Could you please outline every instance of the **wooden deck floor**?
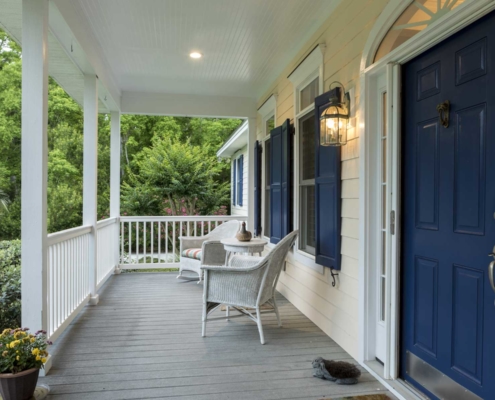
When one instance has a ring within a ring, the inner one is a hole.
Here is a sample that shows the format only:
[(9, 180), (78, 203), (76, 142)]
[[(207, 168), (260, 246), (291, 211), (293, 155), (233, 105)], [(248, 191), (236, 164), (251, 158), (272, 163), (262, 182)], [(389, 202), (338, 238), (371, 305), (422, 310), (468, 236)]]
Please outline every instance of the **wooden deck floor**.
[(216, 400), (235, 399), (307, 399), (332, 398), (363, 393), (373, 393), (386, 390), (371, 376), (364, 371), (359, 384), (352, 386), (341, 386), (312, 377), (311, 361), (319, 355), (325, 358), (353, 361), (350, 356), (291, 304), (281, 296), (279, 302), (284, 328), (277, 328), (275, 317), (271, 314), (264, 317), (266, 345), (260, 345), (256, 324), (246, 318), (240, 318), (229, 321), (217, 321), (207, 324), (207, 338), (201, 338), (201, 319), (202, 287), (194, 282), (175, 280), (175, 274), (161, 273), (129, 273), (111, 277), (100, 293), (100, 302), (96, 307), (88, 306), (59, 340), (53, 350), (54, 362), (52, 370), (41, 382), (51, 386), (50, 399), (70, 400), (170, 399)]

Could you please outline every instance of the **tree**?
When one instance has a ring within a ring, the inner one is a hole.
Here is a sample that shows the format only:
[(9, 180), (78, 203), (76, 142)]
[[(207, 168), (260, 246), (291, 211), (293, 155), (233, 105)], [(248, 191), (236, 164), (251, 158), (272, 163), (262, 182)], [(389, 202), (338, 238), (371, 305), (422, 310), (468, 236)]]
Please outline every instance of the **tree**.
[[(227, 212), (225, 204), (229, 204), (230, 162), (216, 160), (216, 151), (243, 121), (236, 119), (218, 119), (132, 115), (122, 115), (121, 120), (121, 153), (122, 211), (135, 215), (163, 215), (172, 214), (177, 215), (198, 213), (203, 214)], [(48, 100), (48, 231), (53, 232), (79, 226), (82, 221), (83, 149), (83, 109), (50, 77)], [(21, 99), (22, 59), (20, 46), (0, 29), (0, 208), (3, 212), (0, 221), (0, 240), (20, 238), (21, 198)], [(108, 217), (109, 208), (110, 152), (110, 116), (100, 113), (98, 120), (98, 218)]]
[(185, 143), (168, 138), (161, 138), (155, 137), (152, 142), (152, 147), (143, 149), (136, 157), (134, 164), (138, 173), (135, 177), (135, 182), (141, 184), (151, 193), (155, 195), (160, 199), (166, 199), (172, 215), (196, 215), (200, 210), (204, 212), (211, 212), (215, 207), (219, 207), (228, 202), (228, 184), (224, 182), (218, 182), (216, 179), (221, 169), (215, 156), (208, 155), (211, 150), (206, 146), (192, 146), (189, 141)]

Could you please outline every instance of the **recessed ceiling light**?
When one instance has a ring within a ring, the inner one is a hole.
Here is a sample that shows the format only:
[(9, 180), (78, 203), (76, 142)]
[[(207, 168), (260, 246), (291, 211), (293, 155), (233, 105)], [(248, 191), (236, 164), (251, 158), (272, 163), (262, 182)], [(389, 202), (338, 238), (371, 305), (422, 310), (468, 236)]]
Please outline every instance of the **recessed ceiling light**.
[(190, 57), (194, 59), (198, 59), (202, 57), (202, 54), (198, 52), (191, 52), (190, 55)]

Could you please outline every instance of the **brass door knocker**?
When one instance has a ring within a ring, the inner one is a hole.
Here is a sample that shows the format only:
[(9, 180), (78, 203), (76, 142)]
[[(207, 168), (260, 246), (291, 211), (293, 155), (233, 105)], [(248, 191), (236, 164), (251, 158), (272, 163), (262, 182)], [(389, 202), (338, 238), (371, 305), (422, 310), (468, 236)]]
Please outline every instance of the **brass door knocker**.
[(440, 104), (438, 104), (436, 108), (439, 115), (440, 124), (446, 128), (448, 128), (449, 124), (449, 120), (450, 102), (447, 100)]

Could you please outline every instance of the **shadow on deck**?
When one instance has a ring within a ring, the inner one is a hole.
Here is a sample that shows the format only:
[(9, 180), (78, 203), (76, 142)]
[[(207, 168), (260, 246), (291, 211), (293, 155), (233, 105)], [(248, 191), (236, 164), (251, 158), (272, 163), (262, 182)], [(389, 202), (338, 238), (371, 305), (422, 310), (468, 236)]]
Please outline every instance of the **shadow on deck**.
[(278, 329), (274, 313), (263, 317), (266, 343), (263, 347), (260, 343), (256, 324), (246, 318), (208, 322), (206, 339), (201, 337), (202, 286), (195, 283), (176, 280), (173, 273), (134, 273), (112, 276), (100, 292), (100, 303), (94, 307), (88, 305), (53, 348), (54, 360), (53, 367), (48, 376), (39, 380), (51, 386), (50, 399), (73, 400), (177, 398), (200, 400), (251, 399), (304, 399), (335, 398), (363, 393), (373, 393), (386, 390), (368, 373), (363, 371), (359, 384), (352, 386), (341, 386), (312, 377), (311, 361), (318, 356), (330, 359), (354, 361), (348, 354), (291, 304), (280, 295), (278, 302), (284, 327)]

